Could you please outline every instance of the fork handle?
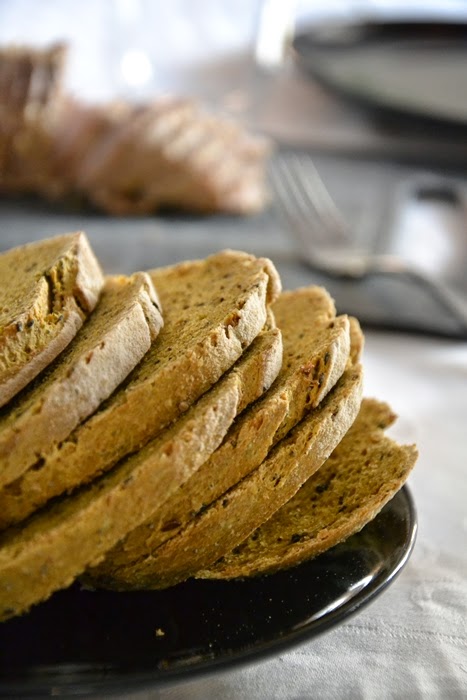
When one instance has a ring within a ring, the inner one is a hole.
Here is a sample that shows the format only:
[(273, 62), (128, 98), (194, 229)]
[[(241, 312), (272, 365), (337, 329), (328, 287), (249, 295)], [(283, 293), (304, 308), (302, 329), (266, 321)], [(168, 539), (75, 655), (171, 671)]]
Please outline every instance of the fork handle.
[(462, 332), (467, 336), (467, 305), (462, 303), (450, 290), (433, 278), (414, 268), (405, 266), (397, 263), (393, 266), (386, 259), (380, 266), (377, 261), (374, 261), (374, 266), (367, 268), (361, 277), (376, 275), (384, 275), (392, 277), (404, 277), (408, 280), (424, 290), (442, 307), (447, 311), (450, 316), (456, 319)]

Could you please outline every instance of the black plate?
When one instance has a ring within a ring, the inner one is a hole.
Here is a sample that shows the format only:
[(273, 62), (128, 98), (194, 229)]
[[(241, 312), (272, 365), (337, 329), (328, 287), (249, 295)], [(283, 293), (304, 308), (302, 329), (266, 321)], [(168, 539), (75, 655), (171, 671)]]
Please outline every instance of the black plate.
[(359, 533), (326, 553), (294, 569), (265, 577), (236, 582), (190, 581), (165, 591), (129, 593), (94, 592), (82, 590), (77, 586), (57, 593), (47, 602), (34, 608), (29, 614), (0, 625), (0, 695), (7, 697), (70, 693), (74, 695), (128, 690), (192, 677), (197, 673), (228, 667), (277, 653), (317, 635), (341, 622), (371, 600), (391, 583), (409, 558), (416, 536), (416, 512), (409, 492), (405, 486), (370, 524)]

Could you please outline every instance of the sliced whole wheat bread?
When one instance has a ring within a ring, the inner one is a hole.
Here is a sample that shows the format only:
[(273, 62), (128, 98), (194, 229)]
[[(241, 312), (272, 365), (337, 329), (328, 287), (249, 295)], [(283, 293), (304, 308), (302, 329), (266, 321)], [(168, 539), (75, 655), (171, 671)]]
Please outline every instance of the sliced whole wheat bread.
[(137, 273), (130, 277), (108, 277), (98, 305), (75, 339), (32, 385), (23, 391), (0, 415), (0, 484), (4, 487), (0, 492), (0, 527), (5, 527), (24, 518), (49, 498), (62, 492), (69, 476), (67, 470), (62, 470), (58, 481), (51, 480), (45, 456), (70, 434), (72, 430), (101, 404), (127, 376), (147, 352), (163, 325), (158, 299), (149, 276), (144, 273)]
[[(115, 466), (111, 471), (75, 493), (52, 504), (31, 517), (24, 525), (6, 530), (0, 537), (0, 621), (24, 612), (32, 605), (47, 598), (56, 590), (67, 586), (90, 565), (98, 563), (102, 556), (133, 528), (148, 518), (153, 510), (168, 497), (201, 465), (221, 442), (239, 409), (273, 380), (272, 362), (259, 361), (265, 368), (263, 380), (259, 382), (258, 357), (253, 344), (231, 371), (227, 373), (179, 419), (139, 451)], [(259, 354), (276, 356), (276, 375), (280, 365), (281, 353), (276, 351), (281, 337), (274, 331), (267, 331), (270, 343), (258, 338)]]
[(277, 272), (270, 261), (231, 251), (224, 251), (204, 260), (185, 263), (153, 271), (149, 274), (157, 290), (164, 312), (164, 327), (142, 360), (123, 383), (90, 417), (75, 428), (69, 436), (43, 457), (41, 469), (50, 483), (61, 484), (60, 489), (71, 489), (94, 478), (128, 454), (140, 448), (174, 420), (179, 417), (233, 365), (261, 330), (268, 318), (268, 306), (279, 294), (280, 284)]
[(327, 550), (361, 529), (370, 522), (403, 485), (416, 461), (417, 453), (415, 446), (400, 446), (383, 433), (384, 428), (391, 424), (395, 418), (387, 404), (364, 398), (357, 420), (325, 463), (281, 509), (234, 550), (210, 568), (197, 573), (197, 577), (218, 579), (243, 577), (268, 573), (294, 566)]
[(76, 159), (76, 185), (98, 206), (115, 214), (146, 213), (165, 207), (207, 212), (221, 211), (242, 214), (252, 213), (261, 209), (265, 202), (264, 167), (269, 148), (265, 140), (248, 134), (239, 125), (204, 112), (199, 104), (176, 98), (164, 98), (151, 103), (121, 110), (119, 119), (108, 120), (107, 128), (100, 133), (86, 153), (78, 152)]
[(188, 522), (259, 465), (266, 457), (269, 451), (311, 408), (315, 407), (343, 373), (349, 358), (349, 323), (346, 316), (336, 318), (334, 303), (326, 291), (319, 287), (310, 287), (282, 294), (273, 305), (274, 315), (281, 328), (284, 348), (282, 368), (274, 384), (264, 396), (237, 418), (222, 444), (185, 484), (144, 524), (134, 530), (109, 553), (92, 575), (108, 577), (121, 567), (126, 569), (170, 538), (180, 533)]
[(179, 535), (167, 541), (155, 550), (129, 567), (112, 571), (112, 576), (96, 578), (90, 571), (91, 580), (96, 584), (119, 590), (162, 588), (173, 585), (190, 577), (200, 570), (208, 567), (239, 544), (293, 496), (304, 482), (322, 465), (350, 427), (358, 412), (361, 400), (362, 372), (359, 365), (346, 371), (333, 389), (314, 410), (307, 415), (271, 452), (262, 464), (190, 522)]
[(103, 274), (84, 233), (76, 232), (11, 249), (0, 255), (0, 278), (2, 282), (0, 293), (0, 406), (4, 405), (54, 359), (70, 342), (96, 304), (104, 282)]

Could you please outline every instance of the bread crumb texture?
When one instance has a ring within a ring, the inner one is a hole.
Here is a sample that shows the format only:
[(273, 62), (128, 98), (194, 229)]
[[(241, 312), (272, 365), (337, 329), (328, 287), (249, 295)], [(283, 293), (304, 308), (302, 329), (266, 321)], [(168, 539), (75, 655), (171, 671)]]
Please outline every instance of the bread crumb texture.
[(387, 404), (371, 399), (364, 399), (356, 421), (325, 463), (277, 513), (242, 543), (210, 569), (197, 573), (200, 578), (235, 578), (268, 573), (296, 565), (329, 549), (364, 527), (400, 489), (407, 479), (417, 459), (416, 446), (400, 446), (383, 433), (384, 429), (396, 418)]
[(77, 232), (30, 244), (9, 250), (0, 255), (0, 278), (2, 282), (0, 290), (0, 406), (5, 404), (59, 354), (76, 334), (87, 316), (95, 307), (104, 283), (102, 272), (84, 233)]
[(0, 413), (0, 483), (3, 487), (0, 491), (0, 528), (21, 520), (49, 499), (74, 485), (70, 472), (64, 468), (54, 480), (48, 467), (47, 454), (56, 449), (60, 450), (60, 444), (82, 420), (91, 415), (128, 375), (149, 349), (163, 324), (159, 301), (149, 276), (144, 273), (136, 273), (130, 277), (119, 276), (108, 277), (98, 305), (75, 339), (41, 375)]

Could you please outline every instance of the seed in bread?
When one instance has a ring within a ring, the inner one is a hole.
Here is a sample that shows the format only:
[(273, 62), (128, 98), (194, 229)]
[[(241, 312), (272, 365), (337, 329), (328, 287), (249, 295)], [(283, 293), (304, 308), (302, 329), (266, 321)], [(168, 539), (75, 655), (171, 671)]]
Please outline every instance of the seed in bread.
[(358, 412), (361, 400), (362, 371), (359, 365), (346, 371), (333, 389), (318, 406), (311, 412), (275, 447), (262, 464), (189, 523), (180, 534), (169, 540), (127, 569), (123, 568), (112, 572), (112, 576), (91, 580), (96, 584), (119, 590), (148, 589), (169, 587), (194, 575), (197, 571), (208, 567), (239, 544), (293, 496), (304, 482), (322, 465), (350, 427)]
[[(104, 554), (132, 529), (148, 518), (155, 508), (196, 471), (223, 439), (237, 412), (244, 404), (247, 396), (252, 396), (252, 385), (262, 392), (257, 380), (258, 357), (252, 346), (231, 371), (227, 373), (178, 420), (142, 449), (117, 465), (107, 474), (75, 493), (52, 504), (31, 517), (24, 525), (6, 530), (0, 537), (0, 621), (24, 612), (32, 605), (50, 596), (54, 591), (67, 586), (90, 565), (97, 564)], [(269, 337), (276, 349), (279, 336), (268, 329)], [(266, 368), (270, 377), (270, 365), (261, 356), (258, 363)], [(270, 352), (260, 339), (260, 355)]]
[[(130, 277), (119, 276), (108, 277), (98, 305), (75, 339), (51, 365), (0, 414), (0, 485), (0, 527), (4, 527), (22, 519), (47, 500), (62, 492), (60, 477), (55, 482), (50, 476), (45, 456), (65, 439), (80, 422), (93, 413), (127, 376), (149, 349), (163, 325), (158, 299), (150, 278), (146, 273), (137, 273)], [(68, 475), (66, 468), (60, 476), (66, 484)]]
[(208, 569), (197, 573), (197, 577), (215, 579), (236, 578), (268, 573), (294, 566), (327, 550), (363, 528), (400, 489), (408, 477), (416, 461), (417, 453), (415, 446), (400, 446), (383, 433), (384, 428), (391, 424), (395, 418), (387, 404), (364, 398), (357, 420), (325, 463), (301, 488), (296, 495), (232, 552)]
[(86, 318), (96, 305), (104, 282), (102, 272), (84, 233), (77, 232), (33, 243), (6, 251), (0, 255), (0, 277), (2, 281), (0, 293), (0, 406), (4, 405), (25, 386), (63, 350), (76, 334)]
[(282, 367), (274, 384), (264, 396), (237, 418), (222, 444), (189, 480), (158, 510), (150, 520), (134, 530), (108, 554), (100, 566), (92, 573), (96, 576), (112, 577), (113, 571), (123, 567), (127, 570), (136, 562), (167, 540), (181, 532), (188, 522), (259, 465), (266, 457), (270, 449), (312, 408), (318, 404), (343, 373), (349, 358), (349, 322), (346, 316), (336, 317), (334, 304), (328, 293), (321, 287), (310, 287), (282, 294), (273, 305), (274, 315), (281, 328), (284, 349)]

